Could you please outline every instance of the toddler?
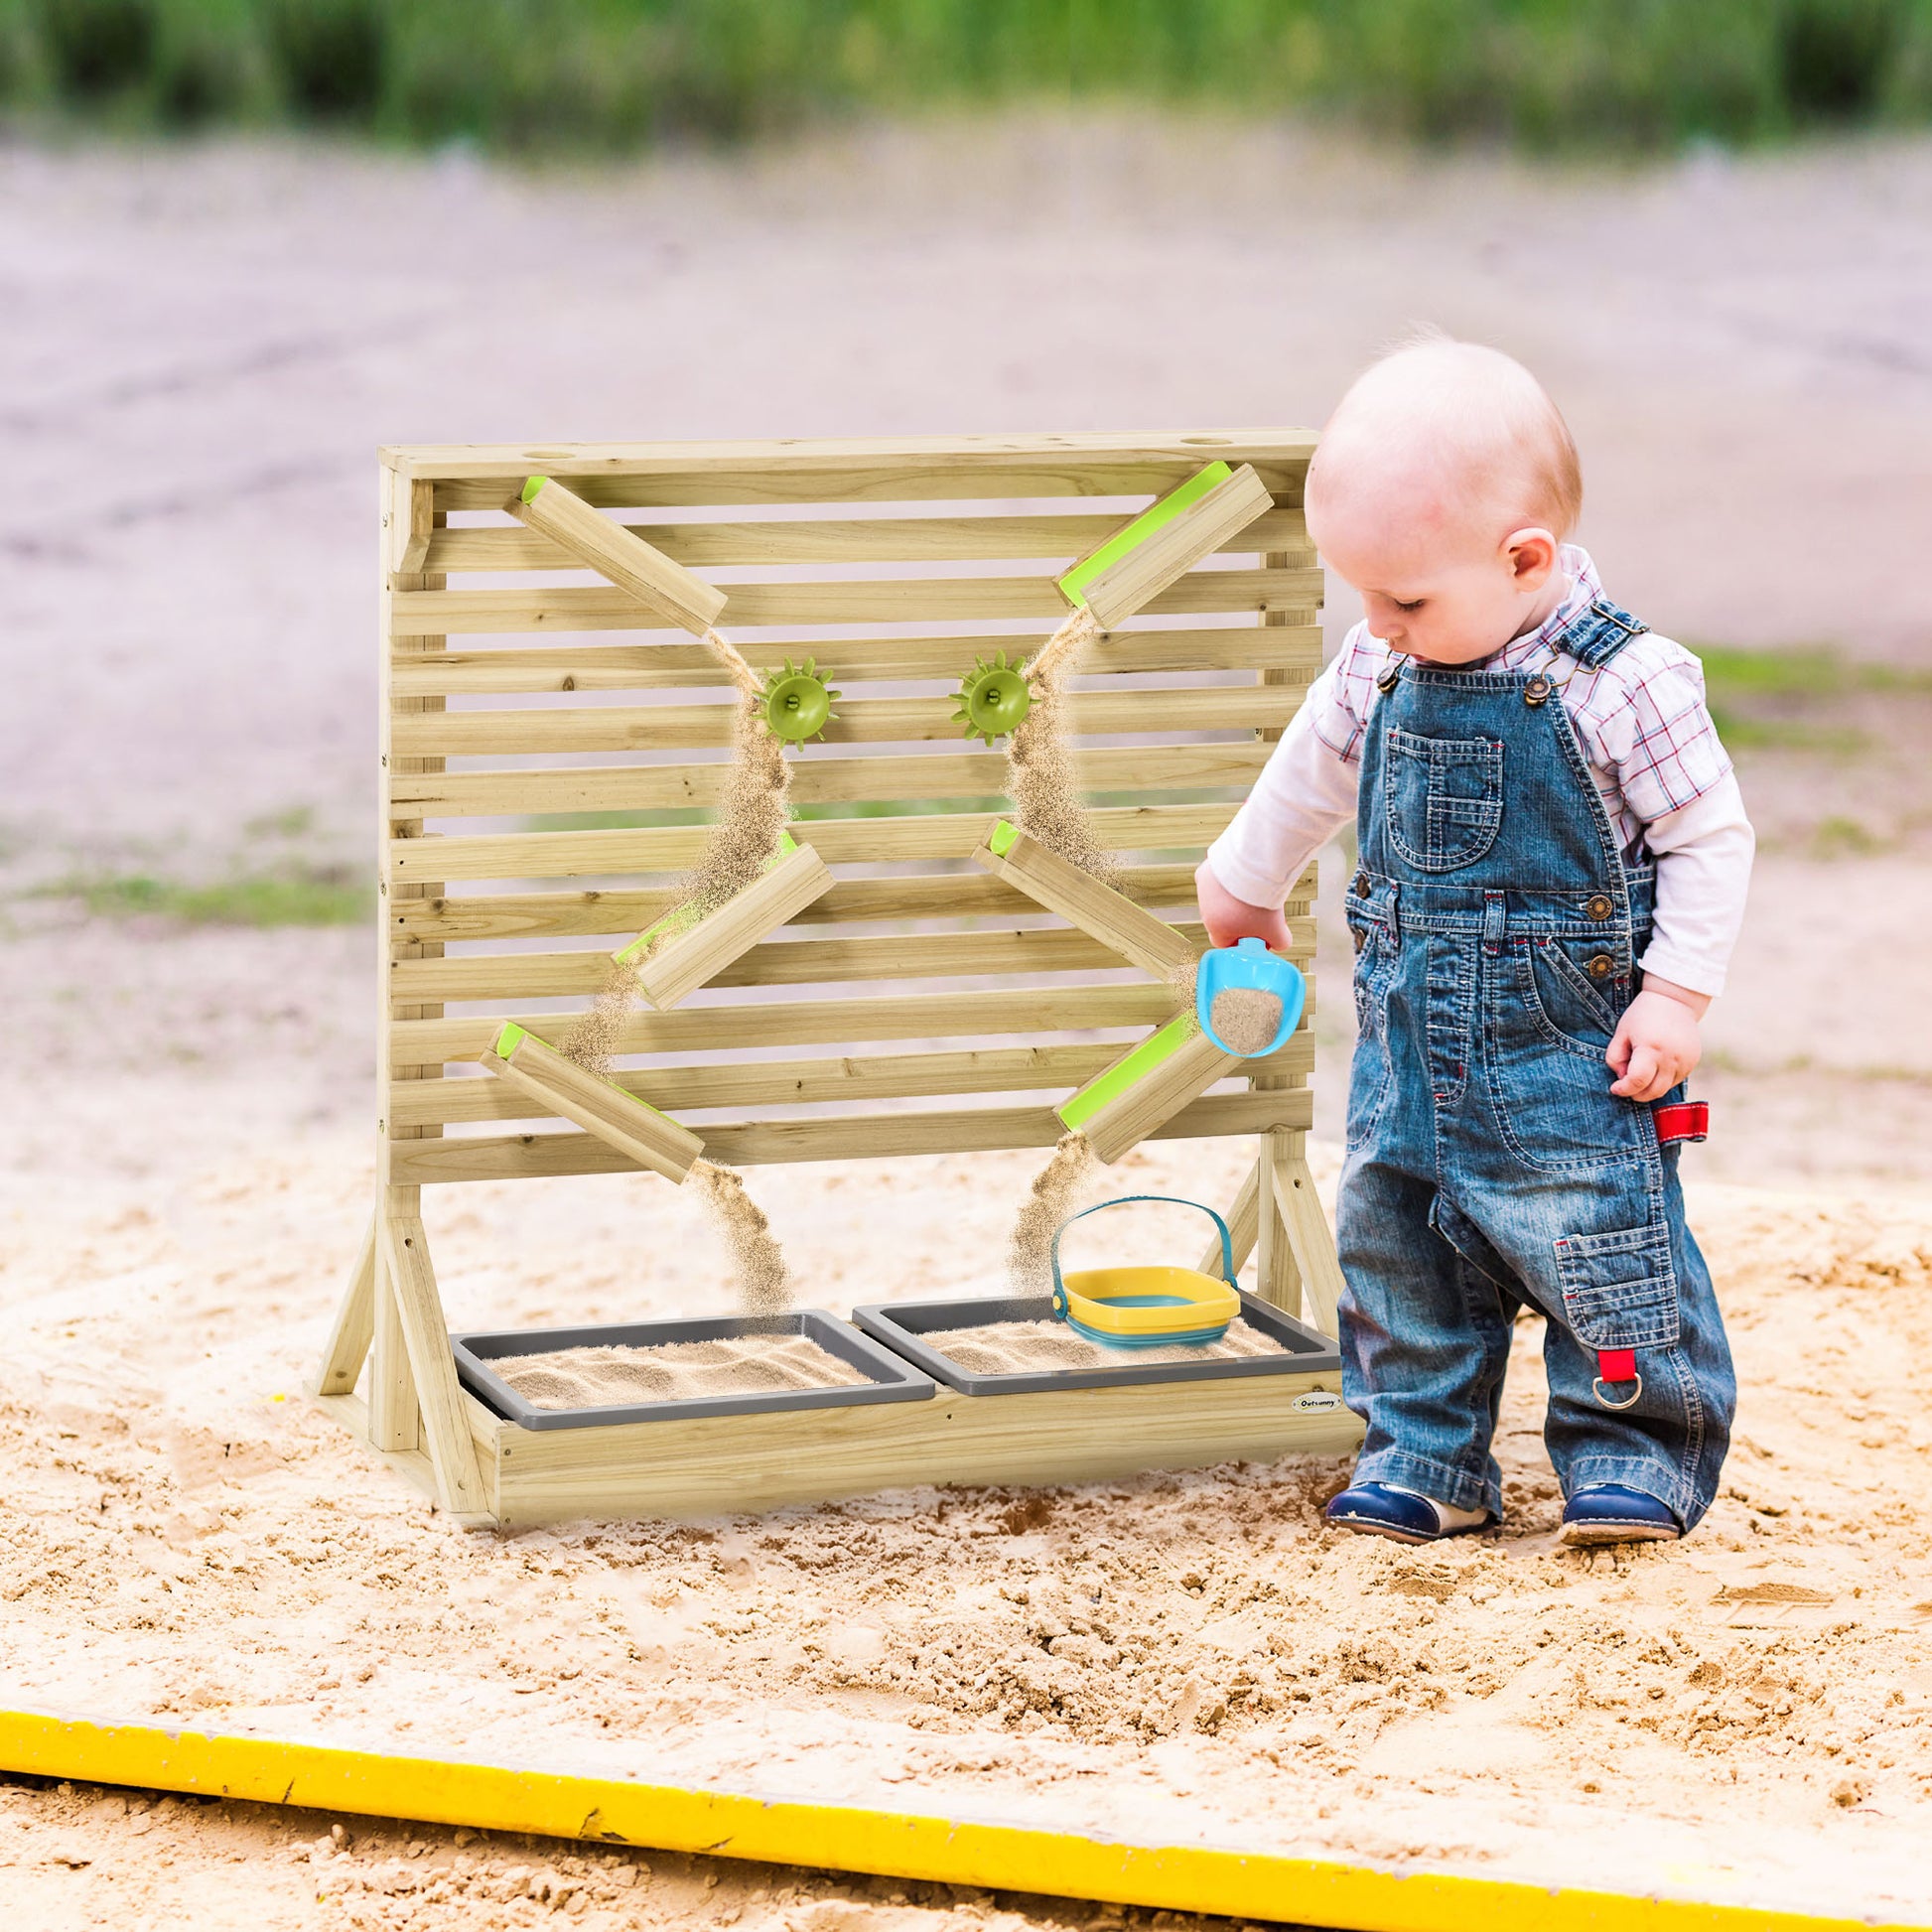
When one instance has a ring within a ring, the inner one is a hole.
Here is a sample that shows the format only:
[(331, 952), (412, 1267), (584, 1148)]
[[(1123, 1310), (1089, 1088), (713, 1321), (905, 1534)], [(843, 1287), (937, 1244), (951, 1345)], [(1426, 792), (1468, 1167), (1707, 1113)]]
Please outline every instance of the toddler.
[(1254, 935), (1283, 946), (1285, 891), (1339, 823), (1357, 817), (1360, 861), (1347, 893), (1358, 1018), (1338, 1213), (1344, 1397), (1367, 1427), (1352, 1484), (1327, 1506), (1330, 1524), (1419, 1544), (1500, 1520), (1500, 1476), (1491, 1449), (1515, 1313), (1526, 1304), (1547, 1318), (1547, 1446), (1566, 1498), (1561, 1537), (1571, 1545), (1677, 1538), (1713, 1501), (1735, 1400), (1731, 1363), (1708, 1268), (1685, 1222), (1674, 1147), (1661, 1147), (1650, 1104), (1673, 1096), (1700, 1056), (1699, 1021), (1723, 983), (1742, 912), (1754, 841), (1692, 655), (1605, 598), (1588, 555), (1566, 541), (1582, 504), (1577, 453), (1558, 410), (1528, 371), (1500, 352), (1432, 335), (1394, 351), (1354, 383), (1325, 431), (1307, 480), (1310, 535), (1366, 608), (1196, 876), (1202, 916), (1214, 944)]

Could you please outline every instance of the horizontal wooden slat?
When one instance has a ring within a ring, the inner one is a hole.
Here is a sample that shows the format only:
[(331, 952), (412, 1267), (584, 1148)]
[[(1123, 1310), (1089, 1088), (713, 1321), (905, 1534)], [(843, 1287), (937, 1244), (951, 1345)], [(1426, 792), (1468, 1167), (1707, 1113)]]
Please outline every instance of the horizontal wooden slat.
[(434, 480), (437, 510), (499, 507), (530, 473), (555, 477), (589, 501), (607, 507), (747, 502), (988, 500), (1022, 497), (1163, 494), (1211, 461), (1254, 464), (1281, 502), (1296, 503), (1315, 440), (1311, 430), (1297, 428), (1194, 433), (1065, 433), (1044, 436), (751, 441), (733, 443), (397, 446), (381, 451), (381, 460), (405, 478)]
[[(427, 837), (391, 840), (387, 856), (390, 879), (396, 883), (536, 879), (681, 871), (697, 862), (710, 830), (701, 825)], [(810, 820), (794, 828), (831, 864), (965, 859), (983, 841), (1003, 810)], [(1223, 830), (1237, 808), (1231, 801), (1166, 806), (1097, 807), (1088, 817), (1102, 848), (1111, 851), (1186, 851), (1203, 847)]]
[[(720, 988), (758, 985), (794, 986), (875, 980), (1120, 969), (1126, 962), (1099, 940), (1065, 927), (1015, 931), (990, 930), (768, 942), (741, 956), (705, 983)], [(566, 998), (594, 995), (606, 980), (611, 959), (604, 950), (392, 960), (391, 999), (407, 1004)], [(1198, 950), (1206, 942), (1200, 925), (1186, 922), (1174, 928)], [(1295, 934), (1297, 963), (1311, 956), (1311, 927)]]
[[(719, 625), (729, 635), (742, 628), (842, 623), (1030, 620), (1051, 628), (1069, 610), (1048, 576), (963, 576), (928, 579), (842, 580), (837, 582), (733, 584)], [(662, 615), (616, 587), (568, 588), (395, 592), (391, 599), (391, 627), (394, 635), (665, 629)], [(1318, 569), (1207, 569), (1191, 572), (1148, 602), (1144, 615), (1202, 615), (1308, 608), (1319, 601), (1322, 585)]]
[[(977, 1038), (1016, 1035), (1159, 1026), (1179, 1008), (1174, 990), (1157, 982), (1141, 981), (1107, 985), (832, 999), (686, 1005), (667, 1014), (635, 1009), (625, 1022), (612, 1050), (618, 1054), (697, 1052), (720, 1048), (836, 1044), (967, 1035)], [(399, 1020), (392, 1023), (393, 1062), (400, 1066), (474, 1061), (507, 1018), (547, 1040), (569, 1028), (574, 1015), (515, 1013), (482, 1018)]]
[[(398, 900), (391, 909), (390, 932), (396, 941), (431, 942), (615, 935), (629, 936), (646, 928), (678, 900), (675, 885), (655, 890), (541, 894), (481, 894)], [(951, 872), (897, 879), (839, 880), (826, 896), (794, 917), (793, 925), (1010, 914), (1035, 909), (1031, 900), (1004, 883), (980, 873)], [(1129, 897), (1149, 905), (1191, 903), (1194, 897), (1193, 868), (1182, 863), (1124, 868), (1123, 887)]]
[[(935, 1052), (838, 1056), (694, 1067), (653, 1068), (619, 1074), (618, 1083), (670, 1114), (723, 1107), (747, 1108), (946, 1096), (990, 1092), (1074, 1090), (1118, 1059), (1122, 1050), (1117, 1041)], [(394, 1083), (389, 1098), (390, 1128), (532, 1119), (531, 1103), (494, 1077), (483, 1076)], [(1313, 1068), (1313, 1036), (1305, 1027), (1277, 1053), (1252, 1062), (1244, 1071), (1275, 1076), (1305, 1076)]]
[[(708, 1126), (704, 1136), (707, 1156), (738, 1167), (786, 1162), (841, 1161), (1052, 1146), (1065, 1130), (1050, 1106), (922, 1112), (910, 1110), (875, 1115)], [(390, 1172), (399, 1185), (640, 1171), (605, 1143), (580, 1134), (542, 1134), (467, 1139), (424, 1139), (393, 1143)], [(1311, 1099), (1307, 1087), (1206, 1095), (1166, 1122), (1149, 1138), (1173, 1139), (1251, 1134), (1273, 1128), (1307, 1129), (1312, 1122)]]
[[(667, 704), (641, 707), (590, 706), (548, 709), (398, 713), (392, 722), (392, 751), (398, 757), (487, 757), (615, 751), (711, 749), (730, 745), (736, 709), (728, 705)], [(1066, 702), (1067, 729), (1074, 735), (1176, 734), (1210, 730), (1281, 728), (1296, 714), (1305, 693), (1304, 685), (1200, 687), (1154, 686), (1073, 694)], [(962, 742), (968, 735), (956, 717), (958, 699), (951, 693), (917, 698), (839, 699), (823, 743)], [(836, 683), (836, 667), (820, 666)]]
[[(870, 518), (783, 518), (718, 523), (629, 522), (625, 527), (686, 567), (921, 562), (1081, 558), (1104, 543), (1127, 520), (1119, 514), (1070, 513), (1062, 515), (953, 515)], [(428, 562), (415, 567), (436, 572), (552, 571), (582, 568), (577, 556), (535, 530), (508, 524), (435, 529), (429, 540)], [(1268, 511), (1218, 548), (1225, 553), (1292, 552), (1309, 547), (1304, 516), (1297, 508)]]
[[(713, 807), (721, 800), (733, 769), (728, 762), (632, 765), (494, 771), (395, 773), (390, 780), (390, 811), (401, 820)], [(996, 749), (969, 753), (800, 759), (791, 766), (790, 797), (798, 805), (978, 797), (1001, 792), (1005, 785), (1006, 759)], [(1080, 752), (1076, 767), (1086, 789), (1142, 792), (1248, 785), (1274, 749), (1269, 743), (1253, 742), (1149, 748), (1100, 748)], [(817, 843), (815, 826), (800, 829), (800, 836)]]
[[(722, 688), (724, 679), (713, 654), (703, 646), (666, 631), (663, 643), (598, 645), (573, 642), (428, 654), (397, 653), (391, 669), (391, 690), (395, 697), (621, 691), (688, 686)], [(1084, 674), (1266, 669), (1313, 672), (1319, 668), (1321, 633), (1312, 623), (1116, 631), (1095, 639), (1082, 649), (1077, 669)], [(755, 666), (765, 669), (785, 656), (813, 655), (832, 671), (834, 683), (894, 679), (959, 678), (978, 660), (1001, 652), (1025, 658), (1041, 639), (1030, 634), (971, 634), (934, 638), (836, 638), (753, 647)]]

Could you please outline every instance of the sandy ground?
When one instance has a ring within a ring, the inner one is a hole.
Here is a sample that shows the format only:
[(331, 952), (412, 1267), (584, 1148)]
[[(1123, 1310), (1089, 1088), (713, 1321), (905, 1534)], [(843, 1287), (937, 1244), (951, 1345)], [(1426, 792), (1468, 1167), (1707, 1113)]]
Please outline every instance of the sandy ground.
[[(1216, 1472), (1036, 1496), (908, 1494), (769, 1522), (488, 1538), (451, 1533), (299, 1399), (369, 1195), (368, 933), (232, 933), (83, 922), (58, 901), (1, 904), (0, 1279), (10, 1329), (0, 1368), (0, 1670), (21, 1702), (155, 1713), (410, 1748), (552, 1752), (570, 1764), (1182, 1833), (1548, 1877), (1623, 1879), (1633, 1838), (1672, 1886), (1825, 1908), (1932, 1912), (1927, 1414), (1916, 1368), (1932, 1338), (1924, 1188), (1932, 1110), (1932, 799), (1926, 699), (1863, 699), (1857, 752), (1768, 748), (1744, 761), (1766, 846), (1735, 985), (1709, 1028), (1722, 1133), (1693, 1166), (1745, 1375), (1742, 1439), (1712, 1521), (1682, 1548), (1587, 1559), (1557, 1555), (1529, 1328), (1503, 1435), (1512, 1519), (1503, 1538), (1420, 1555), (1321, 1538), (1315, 1511), (1340, 1467)], [(741, 165), (680, 162), (615, 181), (507, 180), (475, 167), (253, 151), (0, 156), (1, 415), (19, 489), (0, 584), (10, 687), (0, 718), (0, 886), (15, 893), (75, 868), (197, 872), (362, 854), (372, 793), (371, 449), (381, 440), (852, 433), (1319, 419), (1355, 363), (1419, 314), (1521, 350), (1550, 378), (1584, 442), (1591, 544), (1619, 598), (1686, 637), (1778, 645), (1821, 638), (1909, 669), (1932, 640), (1915, 557), (1929, 510), (1932, 146), (1882, 147), (1610, 178), (1382, 158), (1295, 136), (1091, 128), (858, 136)], [(1060, 1908), (651, 1858), (648, 1881), (561, 1850), (360, 1825), (318, 1862), (331, 1821), (17, 1787), (1, 1792), (0, 1855), (21, 1925), (457, 1926), (718, 1924), (895, 1932), (1048, 1924)], [(727, 1311), (731, 1296), (697, 1203), (643, 1179), (470, 1190), (431, 1221), (453, 1319), (473, 1326)], [(812, 1303), (997, 1287), (1007, 1219), (1032, 1164), (994, 1159), (754, 1175)], [(1224, 1199), (1234, 1152), (1166, 1147), (1123, 1176)], [(1346, 1000), (1322, 999), (1320, 1127), (1334, 1133)]]

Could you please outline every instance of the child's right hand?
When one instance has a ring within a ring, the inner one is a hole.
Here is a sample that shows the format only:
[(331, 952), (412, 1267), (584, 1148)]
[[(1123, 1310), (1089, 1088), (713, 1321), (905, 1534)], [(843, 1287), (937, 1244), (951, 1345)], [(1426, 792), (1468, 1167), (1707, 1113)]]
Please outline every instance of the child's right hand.
[(1212, 946), (1231, 946), (1244, 937), (1259, 936), (1272, 951), (1289, 951), (1293, 939), (1282, 909), (1257, 906), (1235, 897), (1224, 889), (1204, 862), (1197, 868), (1195, 879), (1200, 915)]

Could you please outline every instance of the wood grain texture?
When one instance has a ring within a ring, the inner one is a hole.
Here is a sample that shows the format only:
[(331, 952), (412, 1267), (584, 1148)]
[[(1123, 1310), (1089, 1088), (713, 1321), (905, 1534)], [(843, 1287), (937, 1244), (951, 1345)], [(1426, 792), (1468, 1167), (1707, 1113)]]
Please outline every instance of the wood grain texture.
[(660, 1012), (672, 1010), (699, 988), (711, 982), (830, 888), (833, 876), (810, 844), (802, 844), (687, 931), (665, 941), (636, 966), (634, 978), (645, 999)]
[(470, 1432), (461, 1410), (461, 1398), (447, 1326), (430, 1260), (427, 1232), (420, 1220), (398, 1217), (385, 1220), (383, 1231), (386, 1271), (405, 1343), (421, 1421), (422, 1443), (436, 1471), (439, 1504), (454, 1512), (474, 1513), (486, 1509), (488, 1500)]
[(1205, 1033), (1194, 1033), (1170, 1054), (1083, 1122), (1080, 1129), (1101, 1162), (1110, 1165), (1193, 1103), (1210, 1086), (1242, 1067), (1241, 1057), (1222, 1050)]
[[(722, 704), (661, 704), (638, 707), (589, 706), (572, 710), (474, 710), (399, 716), (393, 727), (393, 747), (400, 754), (436, 757), (553, 756), (568, 753), (709, 749), (730, 742), (735, 707)], [(1303, 687), (1198, 687), (1139, 685), (1131, 689), (1078, 692), (1064, 700), (1068, 729), (1074, 735), (1173, 735), (1201, 731), (1248, 731), (1286, 726), (1301, 706)], [(950, 692), (917, 698), (842, 699), (822, 738), (826, 745), (936, 742), (962, 743), (964, 733), (955, 717), (956, 695)], [(821, 673), (836, 680), (842, 673), (829, 657), (819, 658)]]
[(621, 593), (644, 607), (656, 618), (699, 635), (716, 622), (727, 603), (726, 596), (631, 530), (603, 515), (553, 479), (536, 485), (534, 495), (513, 494), (507, 505), (512, 515), (570, 553), (578, 563), (605, 577)]
[[(390, 671), (396, 695), (496, 695), (609, 692), (672, 688), (723, 690), (724, 678), (710, 649), (665, 632), (665, 641), (601, 645), (565, 638), (538, 645), (508, 645), (441, 652), (431, 661), (399, 653)], [(1310, 623), (1273, 623), (1266, 627), (1235, 623), (1199, 628), (1173, 626), (1117, 631), (1094, 638), (1081, 654), (1082, 676), (1277, 669), (1286, 674), (1281, 681), (1310, 683), (1320, 668), (1320, 629)], [(835, 671), (842, 688), (880, 680), (958, 680), (979, 660), (1002, 651), (1026, 655), (1039, 640), (1030, 631), (964, 633), (940, 637), (845, 636), (812, 639), (808, 649)], [(759, 643), (751, 648), (760, 664), (783, 656), (787, 646)]]
[(704, 1149), (704, 1141), (641, 1098), (576, 1065), (544, 1040), (526, 1033), (506, 1057), (486, 1048), (479, 1057), (485, 1070), (511, 1085), (548, 1114), (567, 1119), (600, 1140), (626, 1163), (647, 1169), (681, 1184)]
[[(678, 563), (690, 568), (1051, 559), (1069, 564), (1099, 547), (1121, 525), (1119, 516), (1074, 511), (1061, 514), (961, 515), (948, 513), (871, 518), (789, 516), (738, 522), (638, 520), (616, 523)], [(454, 573), (546, 572), (581, 567), (582, 558), (533, 527), (469, 526), (435, 531), (427, 546), (427, 561), (410, 566)], [(1302, 511), (1284, 508), (1263, 514), (1216, 549), (1241, 553), (1306, 551), (1309, 543)]]
[[(619, 1070), (614, 1083), (674, 1114), (700, 1109), (759, 1109), (1014, 1091), (1064, 1094), (1081, 1086), (1121, 1056), (1117, 1043), (1097, 1043), (954, 1048), (933, 1052), (852, 1053), (779, 1060)], [(547, 1118), (522, 1092), (494, 1079), (453, 1077), (431, 1082), (400, 1083), (391, 1090), (390, 1111), (397, 1123), (469, 1124)], [(1283, 1075), (1306, 1078), (1313, 1069), (1311, 1036), (1300, 1033), (1263, 1064)]]
[(1164, 980), (1196, 959), (1204, 933), (1199, 938), (1183, 933), (1060, 857), (1011, 824), (1000, 837), (1010, 840), (1004, 852), (996, 852), (990, 840), (975, 850), (974, 859), (981, 867), (1067, 920), (1110, 951)]
[(917, 1483), (1062, 1484), (1121, 1476), (1145, 1469), (1202, 1467), (1229, 1460), (1268, 1462), (1290, 1453), (1343, 1455), (1359, 1446), (1362, 1427), (1346, 1409), (1307, 1414), (1293, 1408), (1295, 1397), (1319, 1389), (1339, 1393), (1339, 1375), (1332, 1373), (971, 1397), (943, 1390), (927, 1401), (553, 1432), (504, 1432), (495, 1474), (500, 1521), (509, 1528), (623, 1516), (701, 1516), (836, 1500)]
[[(428, 819), (716, 808), (730, 783), (731, 766), (719, 761), (702, 763), (606, 765), (481, 772), (398, 774), (391, 785), (398, 808)], [(792, 767), (790, 794), (795, 806), (974, 798), (997, 793), (1005, 781), (1004, 759), (983, 748), (971, 753), (801, 759)], [(1246, 788), (1266, 761), (1270, 748), (1250, 740), (1237, 743), (1197, 744), (1159, 748), (1103, 748), (1079, 754), (1078, 773), (1089, 788), (1103, 791)], [(872, 820), (878, 835), (885, 838), (890, 821)]]
[[(327, 1338), (314, 1392), (325, 1395), (347, 1394), (354, 1389), (370, 1349), (374, 1326), (376, 1256), (378, 1241), (375, 1217), (371, 1215)], [(397, 1091), (409, 1092), (439, 1086), (441, 1082), (401, 1083)]]
[[(395, 840), (387, 864), (396, 881), (520, 880), (684, 871), (700, 859), (708, 833), (703, 825), (435, 836)], [(828, 864), (967, 859), (1007, 807), (998, 809), (886, 817), (823, 818), (802, 827)], [(1103, 849), (1115, 852), (1192, 851), (1195, 855), (1225, 827), (1237, 807), (1232, 803), (1098, 807), (1088, 813), (1089, 826)]]
[[(741, 648), (749, 648), (740, 631), (767, 626), (1030, 620), (1049, 631), (1067, 610), (1051, 576), (978, 575), (921, 579), (891, 578), (732, 584), (725, 616), (726, 628)], [(397, 634), (575, 632), (665, 628), (668, 620), (627, 591), (602, 587), (418, 591), (399, 594), (392, 621)], [(1145, 615), (1207, 615), (1307, 607), (1320, 598), (1319, 571), (1217, 568), (1196, 569), (1148, 599), (1140, 609)]]
[(1145, 610), (1157, 608), (1161, 596), (1198, 564), (1273, 508), (1268, 488), (1251, 466), (1243, 465), (1198, 500), (1135, 546), (1088, 585), (1084, 602), (1103, 628), (1110, 628)]
[(1306, 1162), (1298, 1151), (1277, 1164), (1277, 1196), (1311, 1323), (1332, 1338), (1338, 1335), (1338, 1307), (1346, 1288), (1332, 1235)]
[[(734, 1166), (897, 1158), (1053, 1146), (1065, 1130), (1050, 1106), (1006, 1108), (964, 1108), (943, 1112), (908, 1111), (803, 1120), (774, 1120), (705, 1127), (706, 1156)], [(419, 1185), (636, 1171), (636, 1165), (589, 1135), (530, 1134), (398, 1143), (395, 1150), (398, 1173)], [(1203, 1096), (1144, 1138), (1169, 1139), (1253, 1134), (1278, 1125), (1306, 1129), (1311, 1121), (1310, 1094), (1301, 1089)]]

